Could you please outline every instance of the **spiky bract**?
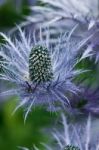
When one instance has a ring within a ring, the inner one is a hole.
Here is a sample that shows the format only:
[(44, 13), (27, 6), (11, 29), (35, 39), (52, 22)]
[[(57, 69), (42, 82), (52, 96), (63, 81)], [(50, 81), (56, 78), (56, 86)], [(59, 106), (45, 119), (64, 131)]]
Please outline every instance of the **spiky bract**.
[[(64, 148), (67, 148), (67, 149), (66, 150), (70, 150), (72, 149), (68, 149), (69, 148), (72, 148), (74, 145), (74, 149), (81, 150), (98, 150), (99, 146), (99, 127), (98, 129), (97, 126), (99, 122), (98, 119), (94, 118), (93, 118), (89, 115), (87, 118), (87, 122), (85, 118), (81, 117), (81, 120), (79, 117), (79, 121), (73, 122), (74, 123), (69, 122), (64, 114), (62, 114), (62, 120), (63, 130), (62, 130), (59, 125), (59, 128), (55, 129), (55, 133), (54, 131), (53, 135), (56, 140), (58, 144), (58, 148), (56, 149), (64, 150)], [(95, 136), (93, 135), (95, 132)], [(96, 130), (97, 127), (97, 131)]]

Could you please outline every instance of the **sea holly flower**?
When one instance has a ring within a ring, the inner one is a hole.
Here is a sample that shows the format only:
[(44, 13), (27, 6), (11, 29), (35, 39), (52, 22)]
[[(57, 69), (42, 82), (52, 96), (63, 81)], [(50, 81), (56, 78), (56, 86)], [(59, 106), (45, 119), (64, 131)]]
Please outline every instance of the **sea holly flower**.
[(19, 31), (19, 35), (13, 40), (9, 37), (2, 33), (1, 34), (5, 40), (5, 44), (2, 45), (1, 49), (0, 54), (4, 59), (4, 61), (2, 61), (3, 73), (0, 74), (0, 78), (1, 80), (5, 80), (14, 84), (15, 86), (11, 89), (0, 94), (1, 96), (14, 95), (18, 95), (20, 99), (19, 104), (16, 108), (15, 111), (22, 106), (25, 106), (26, 110), (25, 116), (25, 120), (32, 107), (33, 106), (41, 105), (46, 106), (47, 109), (51, 111), (56, 111), (56, 108), (61, 105), (62, 107), (66, 109), (66, 107), (70, 105), (68, 97), (68, 93), (74, 93), (76, 94), (79, 90), (79, 88), (73, 83), (73, 79), (78, 75), (86, 71), (80, 69), (80, 70), (75, 69), (76, 64), (85, 58), (91, 55), (91, 49), (86, 49), (81, 56), (81, 58), (77, 57), (78, 52), (88, 40), (90, 37), (79, 42), (74, 45), (73, 41), (71, 39), (73, 31), (74, 33), (75, 26), (69, 34), (65, 34), (60, 37), (59, 36), (59, 41), (56, 45), (55, 47), (51, 47), (49, 43), (50, 39), (50, 33), (48, 29), (46, 35), (46, 36), (43, 40), (41, 29), (40, 30), (40, 38), (36, 38), (35, 33), (33, 36), (32, 34), (26, 35), (24, 31), (23, 31), (18, 27)]
[(89, 116), (87, 120), (88, 121), (83, 121), (82, 123), (82, 121), (75, 123), (77, 122), (73, 123), (73, 124), (68, 121), (67, 120), (64, 114), (62, 114), (62, 119), (63, 129), (63, 133), (60, 129), (60, 128), (56, 130), (53, 134), (60, 148), (61, 149), (63, 150), (65, 148), (67, 150), (72, 150), (73, 146), (74, 148), (74, 150), (98, 150), (99, 146), (98, 135), (99, 137), (98, 132), (99, 134), (99, 129), (97, 129), (97, 133), (94, 138), (94, 141), (92, 137), (93, 137), (93, 133), (95, 130), (93, 129), (98, 127), (93, 127), (98, 125), (98, 123), (94, 124), (94, 122), (98, 122), (94, 120), (93, 124), (92, 121), (93, 118), (89, 115)]
[[(53, 133), (52, 131), (53, 139), (52, 137), (54, 144), (49, 145), (42, 143), (42, 144), (46, 150), (79, 150), (98, 150), (99, 148), (99, 130), (98, 126), (99, 120), (95, 118), (94, 118), (90, 115), (87, 117), (81, 118), (81, 121), (80, 118), (78, 122), (77, 120), (74, 122), (68, 120), (64, 113), (61, 115), (62, 121), (60, 125), (60, 121), (56, 128), (55, 126)], [(30, 149), (25, 149), (25, 146), (24, 148), (20, 147), (21, 149), (22, 150), (28, 150)], [(35, 150), (39, 150), (40, 149), (35, 146), (34, 147)]]
[[(58, 0), (52, 1), (54, 0), (40, 0), (41, 3), (39, 3), (44, 5), (38, 5), (30, 7), (31, 11), (31, 15), (26, 17), (26, 21), (21, 24), (20, 26), (24, 26), (30, 29), (30, 27), (33, 32), (35, 28), (37, 31), (39, 28), (39, 26), (45, 27), (49, 27), (51, 36), (55, 40), (50, 40), (50, 43), (55, 43), (57, 40), (57, 34), (59, 37), (60, 33), (63, 33), (67, 31), (69, 33), (72, 28), (77, 24), (79, 25), (79, 26), (76, 31), (76, 32), (73, 33), (75, 38), (78, 40), (85, 37), (87, 32), (97, 24), (98, 20), (98, 0), (92, 1), (94, 0), (82, 0), (84, 1), (78, 0), (69, 0), (71, 1), (65, 0), (61, 0), (63, 1)], [(15, 27), (11, 32), (15, 31), (16, 29)], [(43, 32), (44, 37), (46, 33), (43, 30)], [(96, 31), (92, 30), (94, 31), (93, 33)], [(94, 39), (93, 37), (92, 41)], [(97, 56), (96, 54), (97, 58), (99, 55)]]
[(62, 20), (67, 19), (74, 19), (74, 21), (85, 22), (85, 23), (89, 21), (90, 23), (90, 20), (93, 20), (97, 18), (98, 16), (98, 0), (95, 0), (94, 2), (91, 0), (84, 1), (78, 0), (80, 1), (76, 0), (69, 0), (71, 1), (65, 0), (61, 0), (63, 1), (58, 0), (52, 1), (54, 0), (47, 1), (49, 0), (40, 0), (40, 2), (44, 5), (42, 6), (34, 6), (30, 8), (34, 11), (32, 12), (36, 12), (33, 18), (33, 16), (28, 17), (28, 20), (34, 22), (39, 22), (43, 23), (48, 22), (50, 24), (54, 22), (56, 22), (62, 19)]
[[(50, 26), (50, 31), (53, 37), (54, 34), (54, 38), (58, 33), (64, 33), (65, 30), (70, 31), (73, 26), (78, 23), (79, 24), (79, 28), (76, 33), (76, 36), (80, 37), (84, 36), (85, 32), (89, 29), (94, 26), (98, 19), (98, 0), (92, 1), (94, 0), (83, 0), (85, 1), (77, 0), (69, 0), (71, 1), (65, 0), (61, 0), (63, 1), (58, 0), (52, 1), (54, 0), (40, 0), (41, 4), (44, 4), (39, 6), (38, 5), (30, 7), (30, 8), (33, 13), (31, 13), (31, 15), (26, 17), (27, 22), (23, 23), (22, 22), (22, 26), (27, 26), (32, 23), (34, 24), (35, 28), (38, 28), (39, 24), (43, 26)], [(36, 27), (35, 25), (36, 23)]]
[[(92, 1), (94, 0), (82, 0), (84, 1), (78, 0), (61, 0), (63, 1), (58, 0), (52, 1), (54, 0), (40, 0), (41, 3), (39, 4), (44, 4), (39, 6), (38, 5), (30, 7), (31, 11), (32, 11), (30, 16), (26, 17), (26, 22), (21, 24), (24, 26), (28, 27), (29, 24), (32, 31), (34, 28), (38, 30), (39, 25), (43, 26), (42, 27), (46, 26), (47, 27), (49, 26), (51, 36), (54, 38), (54, 41), (53, 40), (51, 41), (50, 39), (50, 43), (55, 43), (57, 40), (56, 36), (67, 31), (68, 33), (72, 29), (74, 25), (78, 24), (79, 26), (76, 31), (76, 32), (73, 33), (75, 38), (79, 40), (80, 39), (83, 37), (84, 38), (88, 35), (86, 34), (91, 34), (89, 30), (93, 28), (93, 33), (95, 33), (95, 26), (97, 26), (98, 21), (99, 17), (98, 12), (98, 0)], [(96, 33), (95, 35), (90, 41), (92, 44), (93, 50), (95, 54), (95, 62), (98, 62), (99, 58), (99, 54), (97, 49), (98, 45), (98, 44), (94, 44), (96, 43), (94, 39), (96, 39)], [(43, 30), (43, 34), (45, 35), (46, 34)], [(99, 43), (99, 39), (98, 42)], [(98, 36), (99, 38), (99, 35)]]

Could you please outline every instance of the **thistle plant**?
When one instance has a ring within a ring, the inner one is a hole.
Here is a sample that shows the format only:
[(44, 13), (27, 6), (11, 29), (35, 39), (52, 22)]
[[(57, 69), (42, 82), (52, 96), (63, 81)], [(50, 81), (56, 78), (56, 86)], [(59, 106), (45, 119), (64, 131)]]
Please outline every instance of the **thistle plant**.
[(58, 0), (52, 1), (54, 0), (47, 1), (49, 0), (40, 0), (40, 1), (42, 5), (38, 5), (30, 7), (30, 8), (33, 13), (33, 15), (31, 12), (31, 15), (27, 17), (26, 18), (27, 22), (22, 25), (27, 25), (33, 23), (37, 23), (36, 27), (37, 29), (39, 25), (46, 26), (50, 26), (51, 34), (55, 36), (60, 32), (64, 33), (64, 31), (70, 31), (73, 26), (78, 23), (80, 25), (79, 28), (78, 32), (76, 33), (76, 37), (78, 34), (79, 38), (80, 36), (84, 36), (85, 32), (92, 27), (93, 27), (98, 20), (98, 0), (95, 0), (94, 2), (91, 0), (83, 0), (85, 1), (77, 0), (69, 0), (71, 1), (65, 0), (61, 0), (63, 1)]
[(2, 56), (3, 57), (5, 61), (2, 61), (3, 71), (4, 72), (0, 74), (0, 79), (3, 80), (7, 80), (5, 81), (10, 82), (15, 85), (15, 87), (11, 89), (0, 94), (2, 96), (15, 95), (19, 96), (20, 99), (19, 104), (16, 108), (15, 111), (22, 106), (25, 106), (26, 110), (25, 116), (25, 120), (33, 105), (34, 106), (41, 105), (46, 106), (47, 110), (51, 111), (55, 111), (60, 108), (60, 104), (64, 110), (66, 107), (70, 107), (70, 105), (68, 97), (68, 93), (74, 93), (76, 94), (79, 90), (79, 89), (72, 80), (78, 75), (85, 72), (85, 70), (80, 69), (76, 69), (75, 67), (79, 62), (85, 58), (90, 56), (91, 54), (91, 49), (87, 48), (91, 46), (88, 45), (88, 46), (83, 53), (79, 59), (78, 54), (78, 52), (87, 42), (90, 37), (86, 39), (82, 39), (79, 43), (73, 44), (75, 43), (71, 40), (75, 27), (72, 30), (69, 34), (65, 34), (60, 37), (59, 36), (59, 41), (57, 45), (55, 47), (51, 47), (49, 43), (50, 39), (50, 34), (48, 29), (47, 32), (45, 39), (43, 39), (41, 29), (40, 30), (40, 38), (36, 38), (35, 33), (33, 36), (32, 34), (27, 37), (24, 31), (22, 31), (18, 26), (19, 30), (19, 35), (12, 42), (11, 38), (2, 33), (1, 34), (5, 41), (5, 44), (3, 44), (0, 52), (0, 56)]
[[(51, 35), (56, 39), (54, 40), (58, 39), (55, 37), (61, 33), (63, 33), (72, 29), (74, 25), (79, 24), (79, 28), (77, 31), (75, 36), (79, 38), (83, 36), (85, 36), (84, 35), (86, 31), (87, 30), (94, 26), (95, 23), (98, 22), (98, 0), (92, 1), (94, 0), (83, 0), (85, 1), (77, 0), (73, 0), (67, 1), (69, 0), (65, 0), (59, 1), (61, 0), (55, 0), (53, 3), (53, 0), (47, 1), (49, 0), (40, 0), (40, 5), (30, 6), (31, 14), (30, 16), (26, 16), (26, 21), (20, 24), (22, 25), (19, 26), (26, 26), (24, 27), (30, 26), (28, 27), (32, 29), (30, 30), (34, 30), (34, 28), (38, 30), (39, 26), (46, 27), (50, 26), (50, 31)], [(16, 30), (16, 28), (14, 28), (11, 32)]]
[[(8, 87), (0, 89), (0, 98), (2, 102), (10, 96), (18, 96), (18, 104), (14, 110), (14, 114), (18, 109), (23, 107), (25, 112), (24, 121), (26, 121), (28, 115), (34, 107), (43, 107), (47, 111), (54, 113), (59, 117), (60, 113), (62, 114), (60, 119), (55, 121), (55, 127), (53, 130), (47, 128), (47, 137), (50, 130), (52, 134), (49, 136), (50, 144), (46, 143), (41, 143), (42, 148), (46, 150), (99, 150), (99, 122), (98, 118), (93, 118), (99, 115), (99, 88), (98, 81), (99, 77), (95, 79), (99, 72), (99, 12), (98, 8), (99, 4), (98, 0), (53, 0), (40, 0), (40, 5), (30, 7), (31, 11), (31, 15), (26, 18), (26, 22), (14, 28), (17, 28), (16, 32), (12, 36), (11, 32), (7, 35), (1, 32), (0, 31), (0, 35), (4, 41), (0, 46), (0, 87), (8, 84)], [(33, 145), (33, 150), (40, 150), (37, 144)], [(30, 150), (25, 147), (18, 147), (19, 149), (24, 150)], [(20, 27), (24, 25), (24, 30)], [(85, 77), (87, 72), (89, 73), (87, 77)], [(94, 69), (91, 73), (90, 68)], [(10, 87), (8, 83), (10, 83)]]
[(62, 119), (63, 129), (63, 133), (61, 130), (57, 129), (53, 134), (53, 135), (57, 142), (60, 148), (58, 149), (65, 149), (63, 148), (67, 149), (66, 148), (70, 150), (72, 150), (74, 146), (74, 149), (79, 150), (79, 149), (82, 150), (98, 150), (99, 148), (99, 142), (98, 140), (99, 136), (98, 138), (99, 129), (97, 129), (97, 135), (95, 135), (95, 139), (91, 138), (94, 126), (92, 124), (92, 118), (95, 121), (89, 114), (89, 116), (86, 123), (86, 121), (81, 121), (77, 123), (73, 123), (73, 125), (70, 121), (70, 124), (63, 113), (62, 115)]
[(51, 1), (53, 0), (47, 1), (49, 0), (40, 0), (40, 2), (44, 5), (42, 6), (34, 6), (30, 8), (35, 12), (36, 12), (36, 15), (34, 20), (33, 17), (28, 17), (29, 21), (36, 20), (37, 18), (39, 22), (44, 22), (48, 21), (50, 23), (55, 22), (62, 19), (74, 19), (76, 21), (85, 22), (85, 23), (89, 21), (90, 23), (90, 20), (93, 20), (97, 18), (98, 16), (98, 0), (96, 0), (93, 2), (92, 0), (88, 1), (90, 0), (84, 1), (86, 0), (82, 1), (80, 1), (74, 0), (76, 1), (70, 0), (71, 1), (66, 0), (58, 1), (60, 0)]
[[(83, 123), (82, 121), (72, 123), (68, 121), (68, 120), (65, 115), (66, 114), (62, 114), (62, 126), (57, 126), (52, 133), (53, 137), (53, 141), (56, 141), (56, 146), (55, 144), (50, 145), (50, 146), (46, 144), (41, 144), (44, 146), (46, 150), (77, 150), (98, 150), (99, 148), (99, 128), (95, 129), (97, 127), (98, 121), (94, 118), (89, 115), (87, 118), (87, 121), (84, 117)], [(94, 131), (97, 132), (93, 140), (93, 133)], [(28, 148), (25, 148), (19, 147), (23, 150), (28, 150)], [(35, 146), (34, 147), (35, 150), (39, 150), (40, 149)], [(95, 124), (94, 122), (96, 122), (96, 126)]]

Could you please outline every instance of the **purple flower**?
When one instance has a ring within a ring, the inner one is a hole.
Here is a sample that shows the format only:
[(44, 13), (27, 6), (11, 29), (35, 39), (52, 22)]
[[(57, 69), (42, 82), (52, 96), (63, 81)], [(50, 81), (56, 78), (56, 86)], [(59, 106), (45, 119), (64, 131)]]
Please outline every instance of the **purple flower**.
[(77, 0), (69, 0), (71, 1), (65, 0), (61, 0), (63, 1), (58, 0), (52, 1), (54, 0), (41, 0), (40, 2), (45, 5), (37, 6), (33, 6), (30, 8), (32, 12), (30, 16), (26, 17), (27, 22), (22, 24), (23, 26), (28, 25), (32, 23), (37, 25), (35, 26), (37, 29), (40, 24), (42, 27), (47, 26), (47, 27), (50, 26), (50, 29), (51, 35), (54, 35), (54, 37), (59, 33), (64, 33), (64, 31), (70, 31), (72, 27), (78, 23), (79, 25), (79, 30), (78, 28), (75, 36), (79, 38), (79, 37), (83, 37), (86, 31), (92, 27), (94, 25), (98, 18), (98, 0), (92, 1), (94, 0), (83, 0), (85, 1)]
[(58, 0), (52, 1), (54, 0), (41, 0), (41, 3), (45, 5), (43, 6), (35, 6), (31, 7), (31, 9), (34, 13), (35, 11), (34, 17), (32, 16), (26, 18), (31, 22), (40, 22), (44, 24), (51, 24), (56, 22), (56, 25), (60, 25), (61, 25), (61, 21), (59, 24), (57, 24), (57, 22), (64, 19), (66, 24), (66, 20), (70, 19), (75, 21), (76, 23), (79, 22), (87, 23), (91, 21), (91, 20), (95, 20), (98, 16), (98, 0), (95, 0), (94, 2), (91, 0), (82, 1), (74, 0), (69, 0), (71, 1), (65, 0), (61, 0), (63, 1)]
[[(62, 150), (68, 145), (72, 145), (76, 147), (81, 150), (98, 150), (99, 146), (98, 139), (99, 128), (96, 127), (99, 127), (97, 126), (99, 122), (94, 119), (89, 115), (89, 116), (86, 121), (82, 119), (83, 121), (84, 122), (80, 121), (76, 123), (73, 123), (69, 122), (64, 114), (62, 114), (62, 119), (63, 131), (61, 128), (57, 128), (53, 134), (53, 135), (56, 140), (58, 145), (59, 145), (58, 150), (60, 146), (60, 149)], [(93, 132), (95, 132), (95, 128), (97, 128), (97, 130), (97, 134), (95, 134), (94, 140), (93, 137)], [(94, 120), (94, 123), (91, 121)], [(95, 123), (96, 121), (96, 125)]]
[(6, 95), (17, 95), (21, 98), (19, 104), (15, 110), (16, 111), (19, 107), (24, 106), (25, 106), (26, 110), (25, 116), (25, 120), (32, 107), (37, 105), (42, 106), (40, 105), (46, 106), (48, 110), (53, 111), (53, 109), (56, 109), (56, 105), (58, 106), (62, 105), (63, 108), (66, 108), (69, 104), (68, 96), (67, 96), (69, 92), (73, 93), (77, 93), (79, 90), (77, 86), (73, 83), (73, 79), (78, 75), (86, 71), (82, 70), (79, 70), (75, 69), (76, 64), (78, 63), (85, 58), (89, 56), (90, 56), (91, 50), (89, 49), (85, 50), (85, 51), (79, 59), (77, 56), (78, 52), (88, 40), (90, 37), (79, 42), (78, 43), (71, 40), (72, 38), (72, 33), (74, 32), (75, 26), (68, 35), (66, 32), (65, 34), (58, 38), (58, 43), (56, 43), (55, 47), (51, 47), (50, 44), (50, 34), (49, 30), (46, 30), (46, 35), (43, 39), (41, 29), (40, 30), (40, 34), (39, 38), (36, 39), (35, 33), (28, 36), (19, 27), (19, 34), (12, 42), (11, 38), (6, 36), (5, 34), (1, 33), (6, 42), (6, 43), (2, 45), (1, 49), (0, 54), (4, 59), (5, 61), (2, 62), (3, 71), (4, 72), (0, 74), (0, 80), (5, 80), (14, 84), (16, 86), (15, 87), (5, 92), (1, 93), (1, 96)]
[[(66, 117), (65, 114), (62, 114), (61, 124), (59, 123), (52, 133), (53, 137), (52, 137), (54, 144), (52, 145), (48, 145), (43, 143), (42, 145), (44, 146), (46, 150), (78, 150), (98, 150), (99, 148), (99, 128), (98, 123), (99, 125), (99, 120), (95, 118), (93, 118), (89, 115), (86, 120), (86, 118), (81, 119), (79, 118), (80, 121), (76, 123), (76, 122), (71, 123)], [(25, 148), (20, 147), (21, 149), (22, 150), (30, 150)], [(39, 150), (40, 149), (35, 146), (34, 147), (35, 150)], [(81, 121), (82, 119), (84, 121)]]

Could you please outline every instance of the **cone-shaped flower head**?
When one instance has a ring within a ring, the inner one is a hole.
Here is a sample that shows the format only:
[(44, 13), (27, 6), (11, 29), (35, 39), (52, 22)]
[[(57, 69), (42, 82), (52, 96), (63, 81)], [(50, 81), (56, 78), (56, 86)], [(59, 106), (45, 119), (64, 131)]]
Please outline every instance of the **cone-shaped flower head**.
[(66, 150), (81, 150), (79, 148), (74, 146), (68, 145), (63, 149)]
[(40, 46), (36, 46), (38, 47), (33, 48), (31, 51), (29, 58), (29, 77), (31, 81), (38, 84), (39, 83), (49, 82), (51, 81), (53, 77), (53, 73), (52, 68), (50, 55), (47, 49), (47, 48)]
[[(20, 103), (16, 109), (16, 110), (20, 107), (25, 105), (27, 109), (26, 110), (26, 118), (33, 105), (34, 106), (39, 105), (43, 105), (47, 106), (47, 109), (51, 111), (56, 110), (56, 104), (58, 108), (61, 104), (64, 109), (68, 104), (69, 106), (69, 101), (67, 96), (68, 92), (77, 93), (78, 89), (73, 82), (73, 79), (79, 74), (83, 72), (83, 70), (75, 70), (75, 65), (79, 62), (79, 58), (77, 58), (78, 51), (88, 40), (88, 38), (83, 40), (79, 42), (74, 44), (74, 41), (70, 40), (72, 37), (72, 33), (74, 29), (71, 31), (69, 35), (65, 34), (58, 38), (60, 42), (56, 43), (55, 47), (51, 47), (49, 43), (50, 39), (50, 35), (49, 30), (46, 30), (46, 37), (44, 38), (42, 37), (42, 33), (40, 28), (40, 35), (36, 40), (35, 34), (27, 36), (19, 27), (19, 34), (13, 41), (8, 37), (2, 33), (1, 34), (4, 38), (6, 42), (1, 48), (0, 54), (4, 59), (4, 61), (2, 61), (3, 72), (0, 76), (1, 81), (2, 80), (6, 80), (10, 82), (15, 84), (16, 88), (15, 87), (1, 94), (1, 96), (6, 95), (14, 95), (14, 94), (19, 96), (21, 100)], [(85, 50), (87, 51), (81, 56), (80, 60), (84, 59), (90, 55), (90, 51)]]

